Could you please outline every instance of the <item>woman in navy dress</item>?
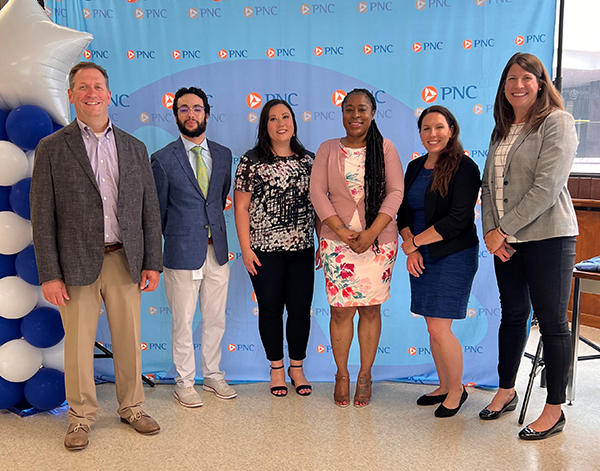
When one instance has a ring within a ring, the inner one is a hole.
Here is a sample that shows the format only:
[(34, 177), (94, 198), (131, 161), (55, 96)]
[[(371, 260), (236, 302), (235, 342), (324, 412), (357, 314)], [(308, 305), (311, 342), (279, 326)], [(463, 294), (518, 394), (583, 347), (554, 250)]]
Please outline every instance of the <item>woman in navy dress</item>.
[(474, 210), (480, 186), (480, 176), (478, 166), (465, 154), (459, 139), (459, 126), (451, 112), (442, 106), (432, 106), (423, 111), (418, 121), (420, 136), (427, 153), (409, 164), (405, 174), (405, 198), (398, 214), (398, 228), (403, 241), (401, 248), (407, 256), (407, 268), (410, 274), (411, 292), (411, 312), (425, 317), (430, 337), (430, 346), (440, 383), (439, 387), (431, 393), (418, 398), (417, 405), (440, 405), (435, 412), (435, 417), (449, 417), (456, 414), (468, 396), (462, 382), (463, 363), (461, 346), (451, 329), (453, 319), (465, 319), (472, 283), (478, 267), (478, 239), (474, 222)]

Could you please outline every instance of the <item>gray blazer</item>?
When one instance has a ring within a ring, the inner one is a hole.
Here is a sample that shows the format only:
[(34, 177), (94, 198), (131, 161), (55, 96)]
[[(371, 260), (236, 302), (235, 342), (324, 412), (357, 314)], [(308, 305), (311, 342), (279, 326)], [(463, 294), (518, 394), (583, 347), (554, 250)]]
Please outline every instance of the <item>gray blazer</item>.
[[(86, 286), (92, 284), (98, 277), (102, 268), (104, 256), (104, 221), (101, 197), (77, 122), (75, 119), (70, 125), (41, 140), (36, 150), (30, 197), (33, 238), (40, 283), (55, 279), (63, 279), (67, 286)], [(121, 235), (133, 283), (139, 283), (142, 270), (162, 270), (161, 225), (158, 201), (146, 146), (134, 137), (113, 126), (118, 155), (119, 181), (117, 213)]]
[(555, 109), (536, 131), (522, 132), (511, 147), (506, 162), (504, 180), (504, 217), (499, 218), (495, 198), (494, 154), (499, 143), (491, 143), (483, 175), (482, 188), (482, 222), (484, 234), (500, 226), (505, 233), (515, 237), (520, 241), (532, 241), (565, 236), (574, 236), (578, 234), (577, 220), (567, 185), (568, 180), (578, 144), (573, 117), (565, 111)]

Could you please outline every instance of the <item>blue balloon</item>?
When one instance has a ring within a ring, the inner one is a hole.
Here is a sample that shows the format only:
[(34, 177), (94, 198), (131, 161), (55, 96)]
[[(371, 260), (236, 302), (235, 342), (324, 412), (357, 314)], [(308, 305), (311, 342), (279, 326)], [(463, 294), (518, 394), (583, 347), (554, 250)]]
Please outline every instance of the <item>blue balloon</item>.
[(31, 215), (30, 210), (30, 202), (29, 198), (31, 185), (31, 178), (26, 178), (16, 183), (11, 189), (9, 197), (10, 204), (14, 212), (23, 218), (29, 220)]
[(8, 115), (9, 114), (0, 109), (0, 140), (4, 140), (8, 141), (9, 140), (8, 136), (6, 132), (6, 128), (5, 126)]
[(0, 254), (0, 278), (8, 276), (15, 276), (17, 273), (15, 264), (16, 260), (17, 254), (8, 255)]
[(0, 345), (2, 345), (8, 341), (21, 338), (21, 324), (22, 318), (16, 319), (8, 319), (0, 316)]
[(15, 383), (7, 381), (0, 377), (0, 409), (6, 409), (14, 406), (24, 399), (24, 389), (25, 383)]
[(11, 207), (9, 198), (12, 187), (13, 186), (0, 186), (0, 211), (12, 211), (12, 207)]
[(25, 382), (24, 391), (24, 396), (31, 405), (41, 410), (49, 410), (58, 407), (64, 402), (66, 398), (64, 378), (64, 373), (54, 369), (48, 368), (42, 368), (31, 378)]
[(39, 285), (39, 280), (36, 259), (33, 245), (30, 245), (18, 254), (16, 258), (15, 265), (17, 273), (23, 280), (30, 284), (37, 286)]
[(26, 341), (35, 347), (40, 348), (48, 348), (53, 346), (60, 342), (64, 336), (64, 331), (59, 311), (56, 309), (48, 307), (40, 307), (33, 310), (23, 318), (21, 325), (21, 334)]
[(40, 140), (53, 132), (53, 126), (52, 121), (48, 113), (41, 108), (33, 105), (23, 105), (12, 110), (9, 114), (6, 120), (6, 131), (11, 141), (16, 145), (25, 150), (31, 150), (35, 149)]

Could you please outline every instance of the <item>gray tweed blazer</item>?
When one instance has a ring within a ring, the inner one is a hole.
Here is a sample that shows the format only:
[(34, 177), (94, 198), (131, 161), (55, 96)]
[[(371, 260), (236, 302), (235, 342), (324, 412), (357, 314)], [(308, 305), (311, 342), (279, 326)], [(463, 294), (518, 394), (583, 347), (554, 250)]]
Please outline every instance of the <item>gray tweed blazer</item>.
[[(102, 268), (104, 256), (104, 223), (101, 197), (77, 122), (74, 120), (71, 124), (40, 141), (36, 150), (30, 197), (34, 247), (37, 261), (40, 283), (55, 279), (63, 279), (67, 286), (86, 286), (92, 284), (98, 277)], [(117, 213), (121, 235), (133, 283), (139, 283), (142, 270), (162, 270), (161, 223), (157, 194), (147, 151), (144, 144), (132, 136), (113, 126), (118, 155), (119, 181)]]
[(536, 131), (522, 132), (511, 147), (506, 160), (504, 178), (504, 216), (499, 218), (495, 197), (494, 156), (498, 143), (490, 144), (482, 182), (482, 225), (484, 234), (500, 225), (504, 232), (522, 241), (542, 240), (555, 237), (573, 236), (578, 234), (577, 220), (569, 192), (567, 188), (567, 183), (578, 145), (578, 141), (573, 118), (568, 112), (557, 110), (550, 114)]

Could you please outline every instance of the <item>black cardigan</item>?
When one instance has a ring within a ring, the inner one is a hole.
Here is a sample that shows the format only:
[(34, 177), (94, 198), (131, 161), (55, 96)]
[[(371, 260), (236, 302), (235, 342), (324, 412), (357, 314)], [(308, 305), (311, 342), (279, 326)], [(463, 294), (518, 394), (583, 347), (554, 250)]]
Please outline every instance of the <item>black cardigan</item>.
[[(442, 198), (439, 192), (430, 192), (431, 182), (428, 186), (425, 198), (425, 216), (426, 228), (434, 226), (436, 231), (442, 236), (443, 240), (428, 245), (430, 257), (439, 257), (449, 255), (474, 246), (478, 243), (478, 239), (475, 224), (474, 210), (481, 182), (479, 169), (476, 163), (468, 157), (464, 156), (457, 170), (450, 180), (446, 197)], [(408, 205), (407, 198), (408, 191), (427, 160), (427, 154), (410, 162), (405, 173), (405, 195), (397, 217), (397, 223), (399, 232), (406, 227), (413, 228), (413, 213)]]

